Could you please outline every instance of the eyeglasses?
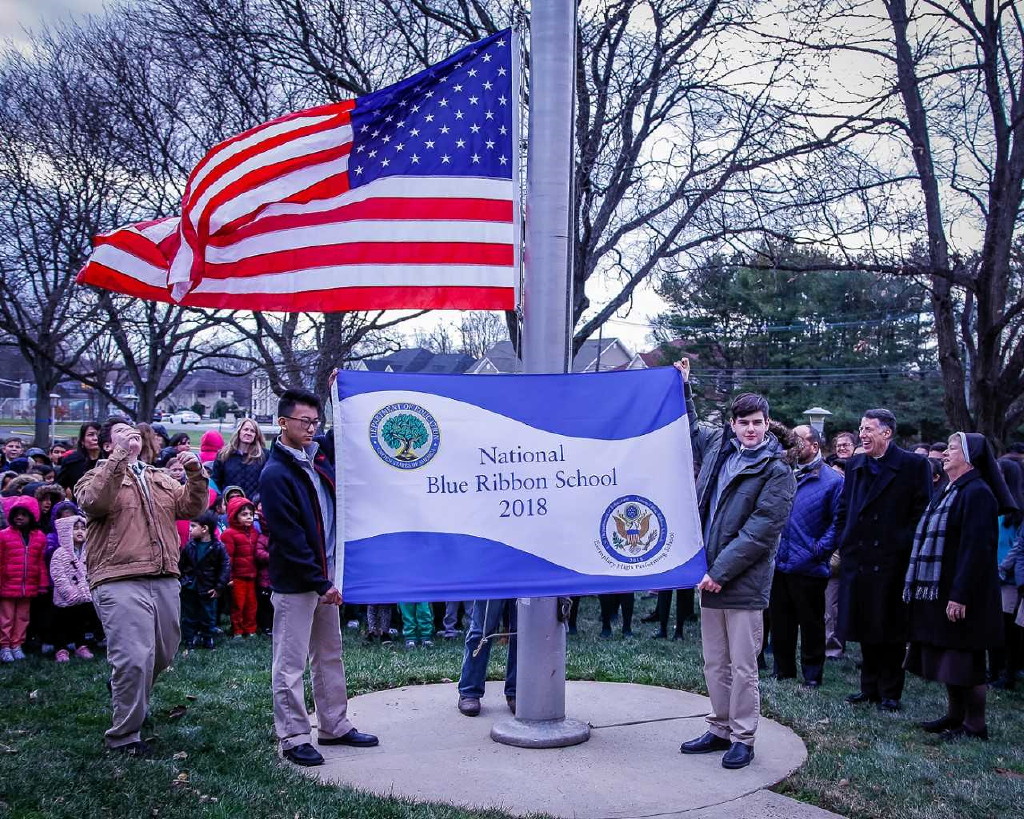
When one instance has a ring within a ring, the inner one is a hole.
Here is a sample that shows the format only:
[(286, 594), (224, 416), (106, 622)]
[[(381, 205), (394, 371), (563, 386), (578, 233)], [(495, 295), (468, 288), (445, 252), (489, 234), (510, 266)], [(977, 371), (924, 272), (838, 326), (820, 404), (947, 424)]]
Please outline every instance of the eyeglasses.
[(295, 421), (304, 426), (308, 430), (313, 430), (317, 428), (321, 421), (320, 417), (311, 419), (307, 418), (300, 418), (289, 416), (280, 416), (283, 418)]

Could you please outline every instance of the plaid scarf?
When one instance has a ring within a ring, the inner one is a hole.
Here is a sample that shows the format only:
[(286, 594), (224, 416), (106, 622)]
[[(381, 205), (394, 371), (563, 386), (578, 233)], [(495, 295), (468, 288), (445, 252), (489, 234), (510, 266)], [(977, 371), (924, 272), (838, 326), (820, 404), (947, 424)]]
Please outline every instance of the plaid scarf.
[(959, 488), (951, 485), (939, 498), (929, 506), (922, 517), (916, 530), (912, 552), (906, 575), (903, 596), (904, 601), (909, 603), (912, 598), (919, 600), (937, 600), (944, 548), (948, 514)]

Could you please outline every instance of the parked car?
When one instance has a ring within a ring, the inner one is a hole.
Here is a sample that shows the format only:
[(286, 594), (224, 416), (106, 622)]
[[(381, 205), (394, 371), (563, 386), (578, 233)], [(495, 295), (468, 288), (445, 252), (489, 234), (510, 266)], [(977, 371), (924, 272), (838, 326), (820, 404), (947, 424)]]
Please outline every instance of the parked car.
[(163, 423), (176, 424), (176, 425), (193, 424), (198, 425), (202, 420), (200, 416), (191, 410), (181, 410), (172, 413), (166, 414), (161, 419)]

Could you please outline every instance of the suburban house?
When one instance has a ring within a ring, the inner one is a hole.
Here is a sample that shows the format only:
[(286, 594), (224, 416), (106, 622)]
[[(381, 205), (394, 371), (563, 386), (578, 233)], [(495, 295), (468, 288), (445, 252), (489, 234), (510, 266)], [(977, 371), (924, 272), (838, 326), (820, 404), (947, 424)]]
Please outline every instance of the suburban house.
[(204, 405), (206, 415), (212, 410), (218, 401), (225, 401), (229, 407), (237, 406), (245, 415), (250, 409), (253, 390), (250, 376), (241, 374), (227, 374), (208, 371), (196, 371), (186, 376), (164, 404), (171, 405), (167, 409), (191, 408), (197, 402)]

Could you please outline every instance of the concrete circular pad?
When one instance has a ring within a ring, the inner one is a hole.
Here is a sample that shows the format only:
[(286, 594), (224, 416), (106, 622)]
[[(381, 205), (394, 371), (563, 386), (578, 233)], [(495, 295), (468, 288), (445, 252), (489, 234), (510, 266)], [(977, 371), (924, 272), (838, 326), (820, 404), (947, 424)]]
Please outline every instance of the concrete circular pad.
[(763, 717), (758, 727), (755, 759), (749, 767), (735, 772), (721, 768), (721, 753), (697, 756), (680, 755), (679, 744), (705, 732), (708, 698), (682, 691), (632, 684), (568, 682), (566, 692), (567, 716), (588, 722), (593, 728), (589, 742), (561, 749), (524, 749), (496, 743), (488, 737), (493, 722), (509, 717), (501, 682), (490, 682), (480, 716), (468, 719), (457, 711), (458, 692), (454, 683), (407, 687), (358, 696), (349, 702), (349, 714), (357, 728), (379, 735), (380, 745), (374, 748), (320, 747), (327, 764), (304, 771), (322, 780), (384, 795), (477, 808), (495, 808), (518, 816), (538, 812), (555, 816), (618, 819), (676, 814), (729, 802), (781, 781), (806, 760), (806, 749), (796, 733)]

